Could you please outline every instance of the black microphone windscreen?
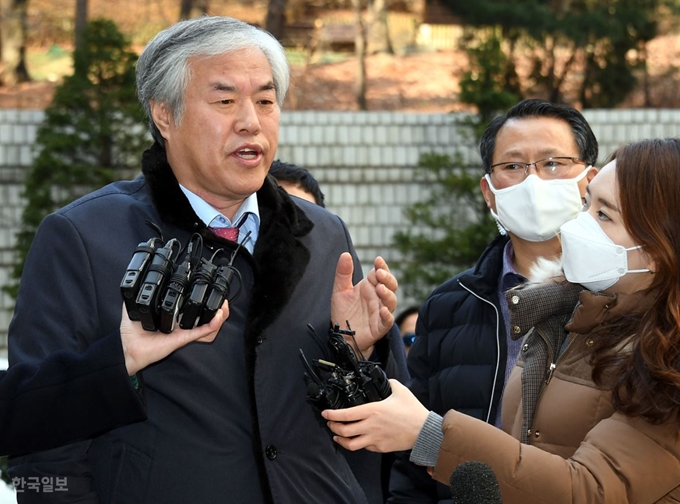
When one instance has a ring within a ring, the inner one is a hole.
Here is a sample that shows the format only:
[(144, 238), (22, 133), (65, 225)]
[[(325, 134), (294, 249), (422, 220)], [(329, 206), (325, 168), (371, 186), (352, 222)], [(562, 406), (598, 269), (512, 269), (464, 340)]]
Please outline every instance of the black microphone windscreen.
[(213, 263), (214, 265), (219, 267), (220, 266), (226, 266), (230, 265), (230, 261), (228, 257), (221, 256), (214, 260)]
[(450, 487), (453, 504), (502, 504), (502, 500), (497, 478), (491, 467), (484, 463), (475, 461), (461, 463), (453, 472), (450, 479)]

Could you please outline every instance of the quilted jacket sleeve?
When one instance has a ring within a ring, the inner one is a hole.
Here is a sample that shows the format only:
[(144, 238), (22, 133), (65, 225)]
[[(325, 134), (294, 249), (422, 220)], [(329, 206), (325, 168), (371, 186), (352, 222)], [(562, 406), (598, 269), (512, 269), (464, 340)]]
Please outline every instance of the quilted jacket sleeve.
[(444, 438), (433, 476), (436, 480), (447, 483), (454, 469), (461, 463), (467, 461), (479, 461), (488, 464), (494, 471), (498, 479), (504, 504), (516, 504), (530, 502), (541, 504), (571, 504), (575, 502), (602, 503), (608, 502), (644, 504), (658, 502), (668, 497), (672, 503), (680, 496), (680, 440), (677, 436), (677, 426), (660, 425), (654, 426), (640, 419), (633, 419), (617, 414), (598, 423), (587, 435), (580, 447), (571, 458), (566, 459), (529, 445), (524, 445), (506, 433), (480, 421), (451, 410), (444, 419)]

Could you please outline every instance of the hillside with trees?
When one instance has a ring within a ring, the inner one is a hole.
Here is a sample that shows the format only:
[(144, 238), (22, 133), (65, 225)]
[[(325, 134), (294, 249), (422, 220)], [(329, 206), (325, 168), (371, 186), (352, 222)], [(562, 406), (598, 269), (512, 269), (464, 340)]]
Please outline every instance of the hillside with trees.
[[(4, 86), (0, 86), (0, 108), (45, 108), (57, 82), (71, 72), (70, 55), (75, 43), (75, 33), (84, 16), (89, 19), (104, 18), (113, 20), (138, 52), (155, 33), (179, 19), (207, 13), (232, 16), (277, 32), (288, 48), (293, 74), (292, 87), (285, 107), (289, 110), (357, 110), (358, 69), (364, 68), (366, 109), (434, 112), (475, 109), (464, 103), (465, 81), (477, 78), (469, 64), (471, 53), (485, 51), (490, 63), (502, 65), (495, 80), (511, 96), (537, 96), (570, 103), (580, 107), (678, 107), (677, 87), (680, 45), (676, 23), (679, 0), (565, 0), (553, 1), (523, 0), (509, 3), (501, 0), (387, 0), (214, 0), (3, 0), (3, 22), (0, 27), (4, 49), (8, 46), (6, 39), (25, 24), (24, 50), (2, 50), (8, 59), (3, 67)], [(355, 53), (357, 11), (367, 32), (363, 65), (358, 65)], [(432, 45), (421, 36), (425, 27), (446, 34), (445, 44)], [(17, 77), (7, 78), (8, 62), (24, 54)], [(433, 19), (456, 24), (440, 26), (423, 24)], [(495, 44), (496, 56), (487, 52)]]

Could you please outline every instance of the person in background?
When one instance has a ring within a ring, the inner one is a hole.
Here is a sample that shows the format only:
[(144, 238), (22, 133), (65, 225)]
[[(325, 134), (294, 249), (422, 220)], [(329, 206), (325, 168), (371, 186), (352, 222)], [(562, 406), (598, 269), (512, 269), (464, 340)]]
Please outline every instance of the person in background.
[(165, 240), (175, 239), (184, 244), (197, 234), (202, 238), (204, 259), (228, 260), (238, 272), (230, 289), (229, 314), (213, 343), (190, 343), (142, 372), (149, 418), (58, 449), (9, 459), (12, 478), (68, 478), (67, 492), (27, 491), (17, 496), (20, 502), (207, 503), (225, 502), (296, 504), (303, 502), (382, 503), (381, 455), (338, 450), (318, 412), (308, 402), (300, 349), (309, 361), (328, 358), (330, 328), (335, 325), (356, 333), (346, 343), (389, 370), (403, 365), (403, 342), (384, 336), (393, 325), (397, 282), (384, 260), (378, 256), (365, 279), (347, 229), (342, 220), (319, 206), (290, 196), (267, 175), (278, 146), (281, 107), (289, 84), (289, 69), (282, 45), (267, 32), (232, 18), (206, 16), (179, 22), (159, 33), (143, 50), (136, 67), (138, 97), (148, 117), (153, 144), (141, 157), (142, 174), (136, 180), (115, 182), (55, 212), (42, 221), (27, 259), (9, 335), (9, 366), (40, 361), (57, 351), (87, 349), (120, 325), (121, 279), (137, 245), (155, 235), (146, 220), (158, 225)]
[[(562, 262), (540, 261), (535, 271), (537, 282), (505, 293), (512, 304), (512, 322), (522, 329), (522, 349), (503, 395), (503, 431), (452, 409), (443, 419), (420, 404), (407, 388), (392, 382), (393, 395), (381, 402), (349, 409), (323, 412), (343, 448), (385, 451), (411, 449), (437, 480), (445, 483), (459, 464), (474, 460), (489, 465), (497, 477), (504, 504), (542, 503), (559, 504), (588, 503), (667, 503), (680, 501), (680, 241), (680, 139), (647, 139), (617, 149), (588, 187), (585, 208), (577, 217), (561, 226)], [(555, 266), (564, 276), (552, 276)]]
[[(408, 387), (426, 407), (440, 414), (452, 409), (500, 427), (502, 393), (520, 349), (517, 329), (509, 320), (509, 306), (502, 292), (526, 281), (530, 269), (539, 257), (555, 258), (560, 255), (559, 227), (578, 213), (582, 207), (586, 184), (597, 174), (595, 166), (598, 154), (597, 140), (582, 114), (570, 106), (531, 99), (520, 102), (503, 115), (492, 120), (481, 138), (480, 151), (485, 174), (480, 181), (480, 188), (491, 213), (497, 221), (500, 233), (482, 254), (473, 268), (452, 278), (434, 290), (420, 308), (416, 330), (417, 337), (409, 352), (408, 363), (411, 380)], [(422, 467), (409, 461), (408, 453), (397, 454), (390, 481), (390, 503), (425, 503), (450, 502), (450, 489), (433, 481)]]
[(278, 184), (286, 190), (290, 194), (304, 199), (325, 208), (324, 199), (324, 195), (317, 181), (308, 170), (295, 164), (285, 163), (279, 160), (274, 160), (268, 173), (275, 178)]
[(117, 427), (145, 420), (147, 416), (143, 388), (136, 375), (149, 365), (166, 357), (179, 348), (194, 341), (209, 342), (213, 341), (222, 322), (228, 315), (228, 304), (226, 301), (210, 323), (188, 330), (176, 329), (169, 334), (160, 335), (143, 329), (141, 323), (131, 321), (123, 309), (119, 330), (97, 341), (81, 353), (69, 352), (56, 352), (38, 364), (27, 363), (15, 365), (8, 371), (0, 371), (0, 454), (14, 455), (49, 449), (90, 437)]
[(414, 305), (408, 307), (399, 313), (395, 319), (395, 323), (399, 328), (404, 344), (407, 355), (416, 338), (416, 322), (417, 322), (419, 306)]

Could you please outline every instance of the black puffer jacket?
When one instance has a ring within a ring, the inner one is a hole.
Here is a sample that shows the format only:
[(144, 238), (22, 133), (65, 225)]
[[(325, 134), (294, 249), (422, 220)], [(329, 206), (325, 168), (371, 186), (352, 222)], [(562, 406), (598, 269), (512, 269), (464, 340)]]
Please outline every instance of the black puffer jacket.
[[(416, 331), (418, 336), (408, 355), (408, 364), (411, 377), (410, 389), (427, 408), (442, 415), (451, 409), (491, 423), (495, 421), (504, 383), (507, 349), (505, 327), (498, 297), (498, 284), (502, 269), (504, 247), (508, 241), (507, 237), (497, 236), (481, 256), (476, 266), (452, 278), (433, 291), (420, 309)], [(425, 503), (450, 502), (450, 489), (432, 480), (423, 467), (416, 466), (408, 461), (409, 452), (398, 455), (391, 474), (389, 503)]]

